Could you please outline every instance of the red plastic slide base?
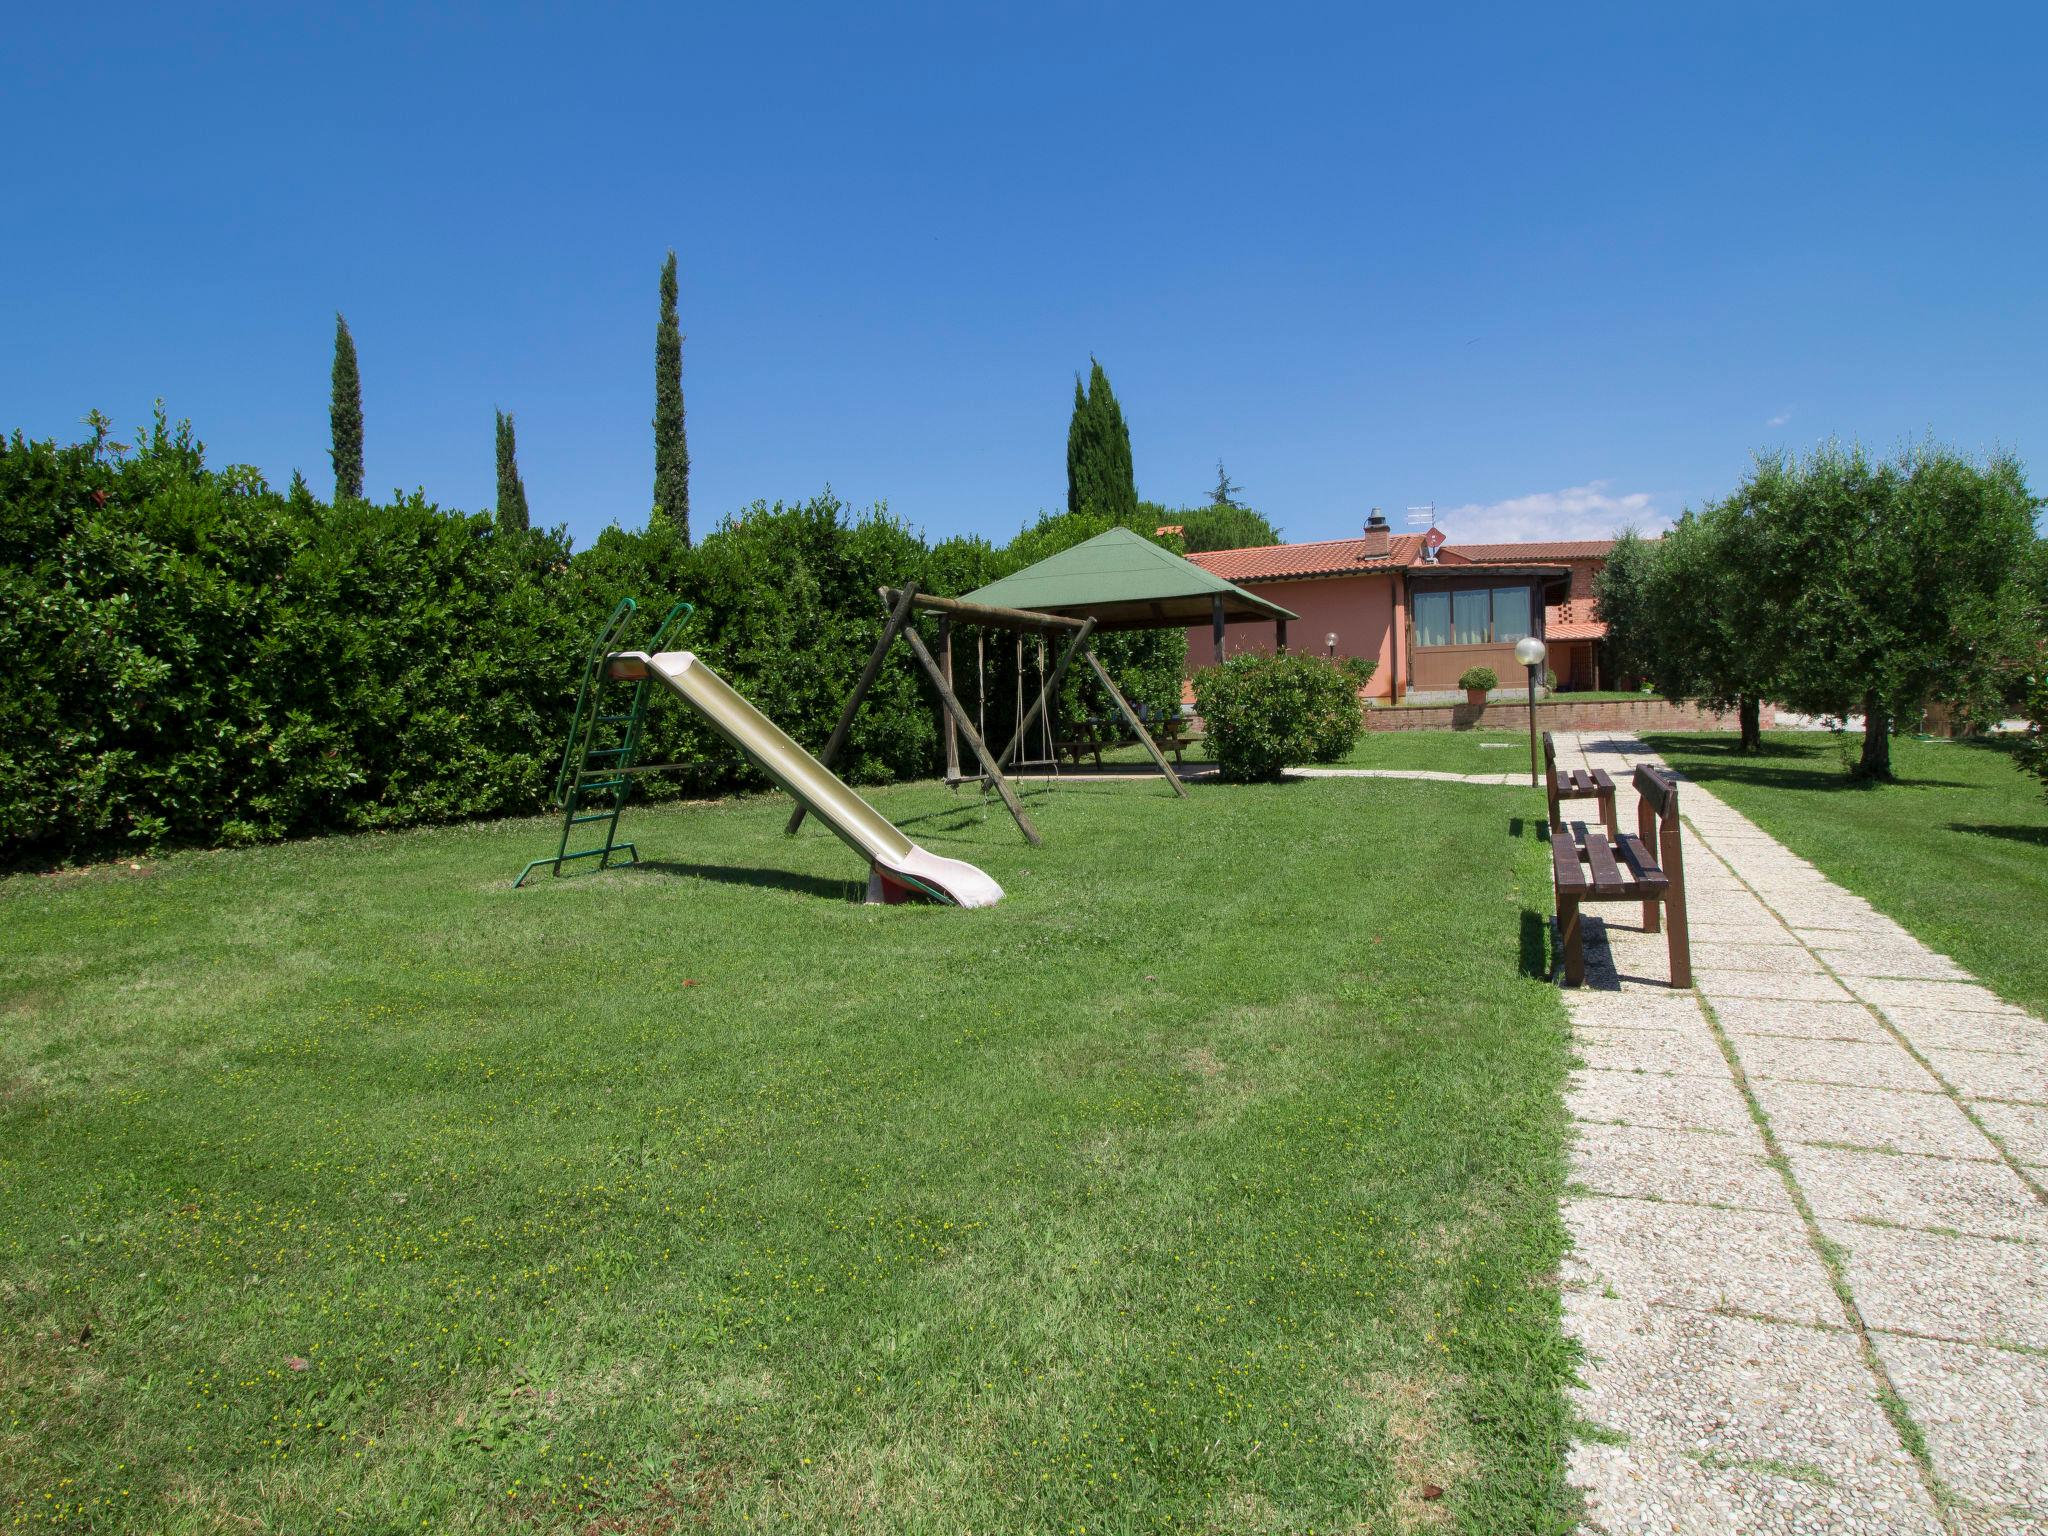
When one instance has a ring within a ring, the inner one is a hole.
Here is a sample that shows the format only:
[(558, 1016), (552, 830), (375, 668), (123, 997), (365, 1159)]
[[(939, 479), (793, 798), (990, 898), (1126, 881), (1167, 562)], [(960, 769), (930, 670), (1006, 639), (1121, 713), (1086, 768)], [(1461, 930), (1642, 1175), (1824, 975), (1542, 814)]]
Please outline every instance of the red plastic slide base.
[(868, 904), (900, 904), (921, 899), (921, 894), (896, 880), (878, 867), (871, 867), (866, 898)]

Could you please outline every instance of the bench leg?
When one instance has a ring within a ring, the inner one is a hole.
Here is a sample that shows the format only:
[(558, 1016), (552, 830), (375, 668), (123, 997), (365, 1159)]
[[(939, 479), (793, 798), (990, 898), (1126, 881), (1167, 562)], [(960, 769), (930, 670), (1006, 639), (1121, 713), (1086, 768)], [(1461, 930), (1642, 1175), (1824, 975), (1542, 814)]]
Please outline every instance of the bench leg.
[(1612, 788), (1601, 792), (1598, 796), (1600, 812), (1611, 843), (1618, 846), (1620, 841), (1616, 800), (1616, 793)]
[(1671, 986), (1675, 989), (1689, 989), (1692, 985), (1692, 979), (1689, 946), (1689, 930), (1682, 887), (1674, 886), (1670, 897), (1665, 904), (1668, 908), (1667, 919), (1668, 934), (1667, 941)]
[(1571, 986), (1583, 985), (1584, 978), (1584, 959), (1579, 899), (1559, 897), (1557, 905), (1560, 942), (1563, 954), (1564, 983)]
[(1553, 778), (1547, 785), (1548, 833), (1553, 834), (1562, 829), (1560, 804)]

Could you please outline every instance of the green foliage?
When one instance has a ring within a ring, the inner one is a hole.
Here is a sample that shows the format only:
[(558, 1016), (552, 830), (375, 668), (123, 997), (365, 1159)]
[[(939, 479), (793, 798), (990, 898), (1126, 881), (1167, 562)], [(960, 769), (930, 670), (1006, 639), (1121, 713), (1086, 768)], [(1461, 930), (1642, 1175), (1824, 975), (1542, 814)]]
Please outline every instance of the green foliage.
[(499, 410), (496, 415), (497, 524), (508, 532), (526, 532), (530, 523), (529, 510), (522, 480), (518, 472), (513, 417)]
[(1242, 487), (1230, 480), (1223, 462), (1219, 457), (1217, 463), (1217, 482), (1210, 495), (1210, 505), (1220, 509), (1244, 510), (1244, 504), (1236, 499)]
[(1648, 607), (1652, 565), (1659, 546), (1642, 538), (1634, 527), (1624, 530), (1610, 550), (1593, 583), (1597, 610), (1606, 628), (1605, 644), (1608, 670), (1613, 677), (1650, 677), (1656, 669), (1654, 641)]
[(1741, 569), (1762, 599), (1782, 615), (1782, 657), (1774, 672), (1778, 698), (1800, 710), (1839, 715), (1861, 710), (1867, 720), (1860, 774), (1890, 777), (1888, 733), (1895, 723), (1914, 724), (1929, 700), (1970, 694), (2012, 649), (2013, 584), (2024, 573), (2033, 543), (2034, 502), (2017, 461), (2003, 454), (1981, 463), (1948, 448), (1930, 443), (1878, 464), (1857, 449), (1828, 444), (1802, 460), (1762, 458), (1737, 495), (1741, 518), (1756, 531)]
[[(358, 499), (324, 507), (299, 482), (281, 496), (246, 467), (209, 471), (189, 427), (170, 428), (161, 413), (133, 456), (113, 452), (103, 436), (70, 448), (12, 438), (0, 458), (0, 858), (80, 856), (167, 843), (230, 843), (543, 809), (590, 631), (619, 595), (634, 594), (653, 615), (680, 596), (700, 604), (682, 644), (698, 650), (801, 740), (822, 742), (877, 630), (879, 586), (917, 578), (934, 591), (980, 580), (995, 554), (976, 540), (932, 551), (881, 512), (850, 518), (835, 500), (748, 509), (693, 551), (665, 518), (638, 534), (612, 529), (574, 559), (559, 534), (507, 537), (489, 516), (444, 511), (415, 496), (383, 506)], [(888, 668), (859, 717), (843, 766), (857, 780), (928, 773), (936, 741), (932, 702), (910, 667)], [(647, 793), (705, 792), (764, 782), (687, 710), (662, 704), (653, 712), (649, 753), (694, 765), (679, 781), (650, 781)]]
[(1119, 523), (1134, 527), (1139, 511), (1130, 438), (1123, 416), (1101, 365), (1093, 359), (1086, 391), (1077, 375), (1067, 454), (1069, 513), (1100, 513)]
[(1207, 505), (1176, 510), (1146, 502), (1143, 506), (1149, 516), (1156, 518), (1155, 526), (1179, 526), (1182, 530), (1181, 539), (1184, 553), (1200, 553), (1218, 550), (1271, 546), (1281, 542), (1280, 530), (1258, 511), (1240, 506)]
[(1338, 664), (1316, 655), (1298, 652), (1269, 655), (1246, 652), (1195, 673), (1196, 708), (1203, 721), (1208, 743), (1225, 777), (1241, 781), (1267, 781), (1279, 778), (1286, 766), (1337, 761), (1350, 752), (1363, 725), (1359, 693), (1372, 674), (1373, 663), (1350, 659)]
[(1494, 669), (1483, 666), (1475, 666), (1467, 669), (1459, 676), (1458, 683), (1459, 687), (1468, 690), (1492, 691), (1499, 686), (1498, 675)]
[(655, 446), (654, 508), (674, 527), (685, 547), (691, 543), (688, 479), (689, 467), (682, 382), (682, 338), (679, 328), (676, 252), (669, 250), (660, 278), (660, 306), (655, 353), (656, 410), (653, 423)]
[(331, 378), (331, 457), (335, 480), (336, 502), (362, 497), (364, 480), (364, 442), (360, 378), (356, 348), (345, 320), (338, 312)]

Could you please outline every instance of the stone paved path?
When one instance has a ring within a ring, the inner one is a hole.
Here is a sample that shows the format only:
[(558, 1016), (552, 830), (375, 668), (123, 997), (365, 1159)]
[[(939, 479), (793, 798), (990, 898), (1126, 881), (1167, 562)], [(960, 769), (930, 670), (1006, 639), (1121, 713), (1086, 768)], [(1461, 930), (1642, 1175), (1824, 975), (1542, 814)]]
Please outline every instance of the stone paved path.
[[(1580, 1059), (1568, 1099), (1575, 1125), (1565, 1323), (1586, 1352), (1575, 1407), (1593, 1428), (1572, 1455), (1572, 1479), (1588, 1492), (1589, 1530), (1609, 1532), (1923, 1532), (1999, 1536), (2048, 1531), (2048, 1025), (2005, 1002), (1695, 784), (1681, 788), (1696, 990), (1671, 992), (1662, 937), (1642, 934), (1630, 906), (1587, 907), (1588, 986), (1565, 991)], [(1639, 741), (1558, 736), (1559, 767), (1606, 766), (1620, 785), (1637, 761), (1657, 761)], [(1633, 822), (1633, 792), (1623, 790), (1623, 822)]]

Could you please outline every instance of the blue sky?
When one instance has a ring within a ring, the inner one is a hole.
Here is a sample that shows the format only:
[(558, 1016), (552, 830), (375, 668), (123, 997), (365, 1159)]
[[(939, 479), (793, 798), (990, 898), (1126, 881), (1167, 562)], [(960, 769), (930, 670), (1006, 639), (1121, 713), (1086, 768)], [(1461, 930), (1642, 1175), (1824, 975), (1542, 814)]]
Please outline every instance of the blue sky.
[(160, 395), (226, 461), (331, 488), (325, 415), (334, 311), (346, 312), (362, 353), (370, 488), (406, 487), (467, 509), (492, 501), (492, 407), (514, 411), (533, 515), (577, 535), (644, 520), (651, 488), (652, 334), (662, 253), (679, 251), (696, 525), (762, 497), (880, 500), (931, 533), (1007, 534), (1064, 498), (1064, 440), (1074, 372), (1101, 358), (1130, 420), (1141, 494), (1171, 504), (1202, 499), (1219, 459), (1293, 540), (1349, 534), (1370, 508), (1436, 502), (1454, 539), (1601, 533), (1728, 490), (1756, 449), (1851, 435), (1881, 449), (1924, 434), (2039, 456), (2048, 415), (2048, 122), (2037, 102), (2048, 10), (1950, 5), (1554, 8), (1030, 6), (406, 11), (36, 9), (12, 22), (0, 137), (10, 148), (0, 255), (0, 425), (69, 438), (93, 406), (129, 425)]

